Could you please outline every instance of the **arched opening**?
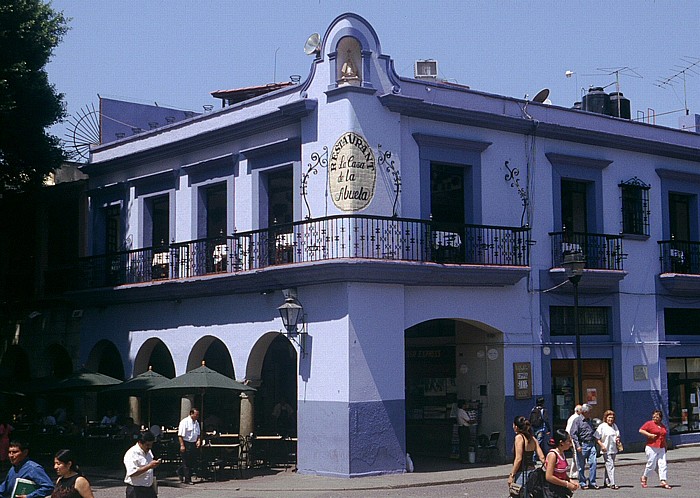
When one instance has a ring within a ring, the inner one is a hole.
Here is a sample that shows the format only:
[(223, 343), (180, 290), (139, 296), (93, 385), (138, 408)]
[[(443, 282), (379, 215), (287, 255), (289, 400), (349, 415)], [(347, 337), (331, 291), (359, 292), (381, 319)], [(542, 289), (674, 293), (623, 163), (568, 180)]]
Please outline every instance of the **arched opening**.
[(6, 378), (10, 384), (15, 383), (28, 382), (31, 376), (29, 358), (25, 350), (21, 347), (17, 345), (12, 345), (7, 348), (0, 363), (0, 376)]
[[(154, 400), (151, 392), (132, 392), (129, 401), (129, 413), (134, 422), (140, 425), (172, 426), (178, 423), (179, 405), (179, 400), (172, 397), (162, 397)], [(140, 348), (134, 361), (133, 378), (150, 370), (168, 378), (175, 378), (175, 368), (173, 359), (168, 347), (159, 338), (149, 338)]]
[(62, 379), (73, 373), (73, 363), (67, 350), (62, 346), (58, 344), (52, 344), (47, 349), (46, 354), (50, 367), (50, 374), (57, 379)]
[[(406, 397), (406, 450), (413, 456), (419, 458), (453, 460), (457, 461), (460, 457), (459, 435), (456, 426), (456, 405), (459, 400), (464, 400), (470, 413), (476, 416), (477, 424), (464, 436), (468, 442), (464, 447), (473, 449), (475, 459), (492, 461), (501, 459), (504, 454), (505, 424), (503, 361), (503, 334), (483, 323), (452, 319), (437, 319), (420, 323), (406, 330), (405, 335), (406, 352), (405, 375)], [(487, 436), (499, 432), (498, 456), (479, 447), (479, 437)]]
[(111, 342), (107, 340), (100, 340), (93, 348), (88, 357), (85, 367), (89, 369), (115, 378), (123, 381), (125, 377), (123, 361), (120, 354), (116, 346)]
[(255, 412), (255, 418), (256, 432), (260, 434), (278, 434), (288, 436), (296, 436), (297, 424), (297, 352), (289, 340), (283, 334), (274, 334), (275, 336), (266, 348), (260, 371), (260, 384), (256, 393)]
[(172, 379), (176, 375), (174, 362), (169, 349), (159, 338), (151, 338), (144, 343), (139, 350), (134, 361), (134, 366), (133, 377), (151, 369), (159, 374)]
[[(240, 420), (240, 403), (239, 392), (233, 391), (221, 391), (211, 390), (203, 395), (199, 394), (194, 396), (194, 402), (192, 406), (200, 409), (202, 416), (202, 423), (205, 430), (215, 430), (225, 432), (238, 432)], [(221, 340), (212, 336), (204, 336), (194, 345), (188, 359), (187, 372), (200, 367), (204, 361), (205, 366), (227, 377), (235, 379), (234, 367), (229, 350)]]

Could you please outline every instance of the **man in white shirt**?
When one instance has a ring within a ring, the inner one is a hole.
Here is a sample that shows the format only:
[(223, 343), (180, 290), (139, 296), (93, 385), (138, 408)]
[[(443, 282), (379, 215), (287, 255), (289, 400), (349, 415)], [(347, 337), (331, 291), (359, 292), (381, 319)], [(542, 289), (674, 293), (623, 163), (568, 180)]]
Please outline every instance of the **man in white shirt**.
[(126, 471), (126, 476), (124, 480), (127, 486), (126, 493), (126, 498), (157, 498), (157, 492), (155, 484), (154, 468), (160, 464), (160, 459), (154, 459), (151, 449), (155, 441), (155, 437), (152, 432), (147, 431), (140, 434), (137, 443), (126, 452), (123, 460)]
[(460, 463), (467, 463), (468, 450), (468, 446), (470, 438), (470, 426), (474, 423), (465, 409), (466, 405), (465, 401), (461, 400), (458, 402), (457, 417), (458, 431), (459, 437), (460, 459)]
[(195, 461), (197, 449), (201, 446), (200, 431), (200, 426), (198, 421), (199, 413), (198, 409), (194, 408), (190, 410), (190, 414), (181, 421), (178, 428), (178, 437), (180, 445), (180, 452), (182, 460), (181, 466), (177, 469), (177, 473), (182, 483), (193, 484), (191, 477), (191, 470)]

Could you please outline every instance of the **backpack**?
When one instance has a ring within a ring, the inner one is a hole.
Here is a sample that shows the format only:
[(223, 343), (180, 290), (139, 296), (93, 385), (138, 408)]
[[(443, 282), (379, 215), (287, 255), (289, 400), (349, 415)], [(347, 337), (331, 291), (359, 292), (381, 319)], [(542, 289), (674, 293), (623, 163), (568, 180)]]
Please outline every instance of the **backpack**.
[(530, 424), (533, 429), (541, 429), (544, 425), (544, 420), (542, 414), (542, 408), (538, 406), (534, 406), (531, 411), (529, 417)]
[(536, 498), (544, 496), (544, 486), (546, 481), (545, 472), (543, 467), (539, 467), (530, 473), (530, 474), (526, 482), (526, 486), (522, 486), (519, 494), (519, 498)]

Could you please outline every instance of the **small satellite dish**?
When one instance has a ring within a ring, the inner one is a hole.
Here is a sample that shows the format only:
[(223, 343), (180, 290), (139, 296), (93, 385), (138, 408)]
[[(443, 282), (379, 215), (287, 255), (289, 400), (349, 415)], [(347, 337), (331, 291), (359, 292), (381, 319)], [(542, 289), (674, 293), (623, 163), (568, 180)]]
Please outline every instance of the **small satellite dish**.
[(307, 40), (304, 46), (304, 51), (306, 55), (311, 55), (320, 53), (320, 47), (321, 41), (319, 33), (313, 33)]
[(532, 102), (544, 103), (547, 99), (549, 95), (550, 91), (548, 88), (545, 88), (541, 90), (533, 97)]

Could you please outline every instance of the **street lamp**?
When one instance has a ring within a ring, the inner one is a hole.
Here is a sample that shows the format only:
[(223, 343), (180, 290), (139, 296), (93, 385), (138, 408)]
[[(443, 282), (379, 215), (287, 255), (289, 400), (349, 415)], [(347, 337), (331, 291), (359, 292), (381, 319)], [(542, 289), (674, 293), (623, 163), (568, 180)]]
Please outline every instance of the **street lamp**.
[(562, 265), (565, 269), (568, 280), (572, 283), (574, 290), (574, 329), (576, 344), (576, 355), (578, 384), (578, 392), (582, 403), (585, 402), (583, 394), (582, 365), (579, 324), (578, 301), (578, 286), (585, 267), (585, 259), (582, 252), (578, 251), (574, 252), (569, 252), (564, 254), (564, 261)]
[[(285, 302), (277, 308), (280, 315), (288, 337), (299, 345), (302, 356), (305, 356), (305, 345), (306, 331), (304, 327), (304, 317), (303, 308), (297, 299), (295, 289), (285, 289), (283, 293), (285, 297)], [(302, 324), (302, 330), (298, 331), (298, 324)]]

